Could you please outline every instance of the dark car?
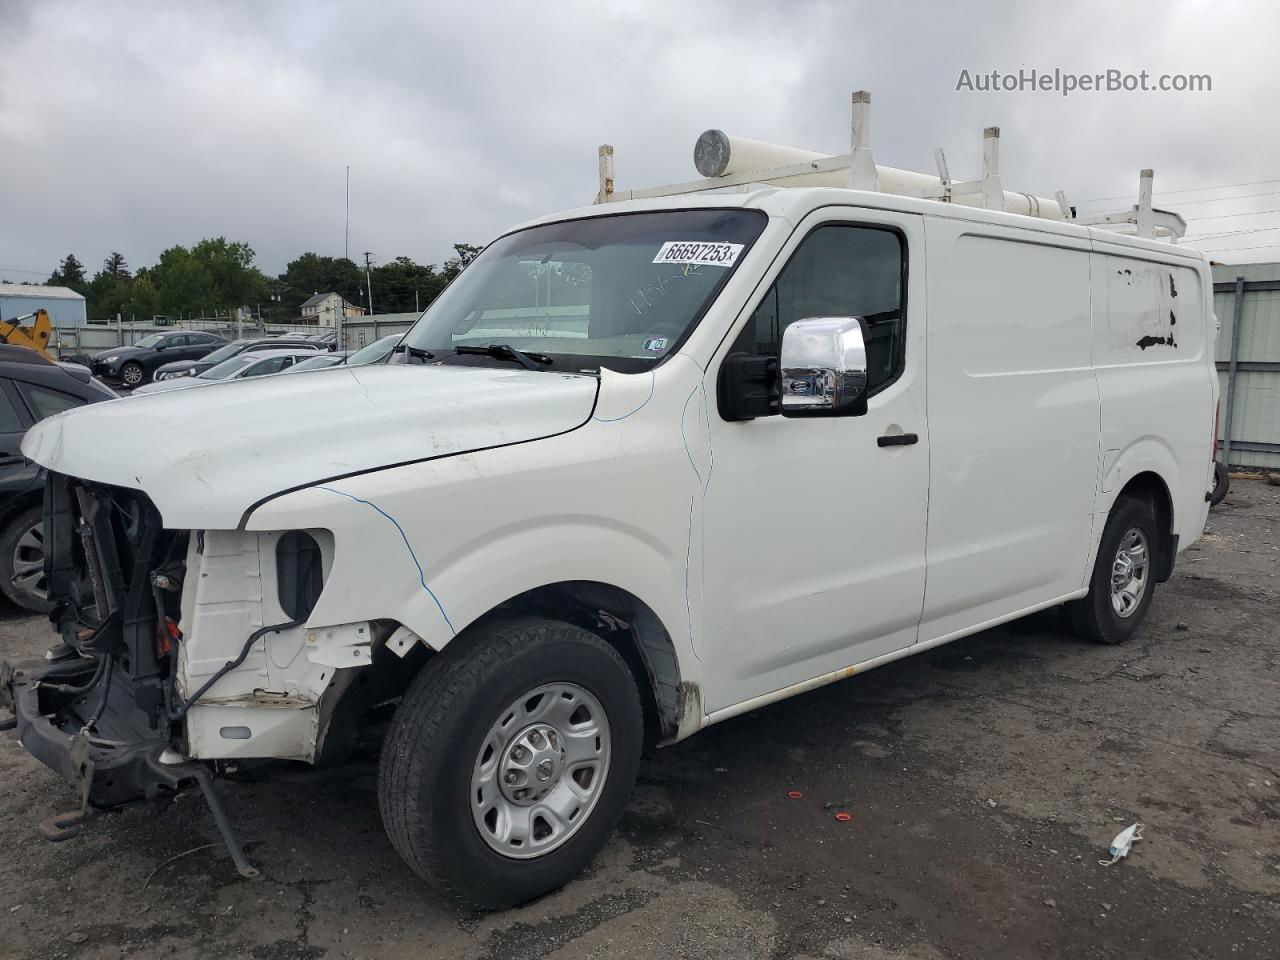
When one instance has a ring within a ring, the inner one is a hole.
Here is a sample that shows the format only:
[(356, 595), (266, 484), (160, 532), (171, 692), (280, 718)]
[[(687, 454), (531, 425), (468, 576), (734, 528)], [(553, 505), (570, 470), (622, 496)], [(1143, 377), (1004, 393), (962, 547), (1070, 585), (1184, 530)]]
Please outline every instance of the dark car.
[(108, 349), (94, 354), (91, 359), (92, 373), (105, 379), (117, 381), (131, 388), (150, 381), (159, 366), (174, 361), (200, 359), (227, 342), (226, 338), (206, 332), (177, 331), (147, 335), (134, 345)]
[(323, 344), (304, 337), (292, 338), (249, 338), (234, 340), (221, 346), (198, 360), (177, 360), (165, 363), (155, 369), (153, 376), (155, 383), (179, 377), (197, 376), (221, 362), (251, 349), (276, 348), (292, 348), (313, 349), (318, 352), (327, 349)]
[(80, 365), (53, 363), (31, 349), (0, 344), (0, 592), (17, 605), (40, 613), (50, 610), (43, 585), (45, 580), (42, 511), (45, 471), (22, 456), (19, 445), (28, 428), (44, 418), (84, 404), (113, 399), (117, 396)]

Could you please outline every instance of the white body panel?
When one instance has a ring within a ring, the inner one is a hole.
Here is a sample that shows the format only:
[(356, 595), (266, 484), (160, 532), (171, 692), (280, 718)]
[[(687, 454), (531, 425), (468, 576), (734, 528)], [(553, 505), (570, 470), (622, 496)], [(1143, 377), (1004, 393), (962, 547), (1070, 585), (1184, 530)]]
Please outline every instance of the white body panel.
[(467, 450), (529, 440), (573, 429), (590, 417), (597, 387), (593, 377), (533, 374), (516, 369), (432, 368), (426, 371), (399, 366), (375, 365), (318, 371), (312, 377), (247, 379), (164, 396), (132, 397), (100, 405), (94, 416), (84, 418), (85, 407), (42, 421), (25, 434), (24, 455), (56, 472), (148, 492), (169, 529), (235, 529), (254, 504), (281, 491), (334, 477)]
[[(924, 217), (849, 207), (828, 207), (807, 218), (793, 234), (758, 290), (762, 295), (809, 230), (823, 223), (887, 226), (903, 231), (912, 259), (908, 271), (907, 369), (889, 388), (870, 399), (866, 416), (791, 420), (772, 416), (746, 422), (726, 422), (713, 414), (709, 418), (717, 468), (702, 496), (706, 625), (703, 660), (717, 664), (704, 683), (703, 702), (709, 712), (915, 643), (925, 582), (925, 539), (928, 498), (928, 429), (925, 414), (925, 296)], [(877, 437), (893, 432), (919, 434), (923, 441), (915, 446), (878, 449)], [(718, 363), (711, 364), (703, 388), (714, 396)], [(858, 504), (883, 504), (885, 509), (859, 509)]]
[[(769, 223), (686, 341), (648, 373), (586, 376), (485, 367), (378, 366), (248, 382), (88, 407), (44, 421), (29, 432), (23, 452), (52, 470), (147, 491), (169, 527), (205, 530), (205, 554), (189, 557), (179, 683), (186, 694), (232, 656), (255, 627), (283, 619), (273, 588), (272, 542), (280, 530), (315, 530), (324, 552), (328, 580), (306, 625), (265, 639), (190, 712), (188, 735), (198, 756), (312, 756), (331, 670), (368, 662), (370, 620), (402, 624), (388, 645), (400, 655), (418, 641), (438, 651), (483, 615), (523, 592), (551, 584), (590, 580), (628, 592), (650, 609), (670, 640), (681, 688), (680, 737), (719, 719), (1084, 593), (1107, 512), (1128, 479), (1150, 471), (1168, 488), (1180, 548), (1195, 540), (1204, 525), (1217, 383), (1209, 348), (1210, 284), (1205, 258), (1191, 251), (1047, 221), (854, 190), (793, 190), (616, 204), (607, 211), (739, 206), (764, 210)], [(810, 228), (828, 222), (869, 223), (899, 230), (907, 244), (905, 366), (898, 379), (872, 398), (865, 416), (725, 422), (717, 413), (716, 380), (730, 343)], [(879, 447), (877, 436), (917, 433), (914, 446)], [(598, 206), (545, 220), (601, 215)], [(1141, 278), (1117, 286), (1125, 268)], [(1159, 291), (1172, 275), (1177, 297)]]
[(929, 220), (930, 306), (928, 329), (930, 435), (932, 444), (928, 534), (929, 575), (920, 640), (930, 640), (1050, 598), (1067, 597), (1083, 587), (1093, 518), (1098, 450), (1099, 402), (1091, 358), (1089, 239), (937, 219)]

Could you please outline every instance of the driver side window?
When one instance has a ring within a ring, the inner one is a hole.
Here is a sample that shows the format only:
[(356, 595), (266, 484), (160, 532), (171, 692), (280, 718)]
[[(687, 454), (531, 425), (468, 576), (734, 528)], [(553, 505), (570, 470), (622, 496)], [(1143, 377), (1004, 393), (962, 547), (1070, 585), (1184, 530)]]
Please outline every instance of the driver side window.
[(902, 371), (905, 359), (905, 242), (895, 230), (865, 226), (829, 224), (815, 228), (800, 244), (741, 332), (734, 349), (757, 354), (778, 356), (785, 327), (798, 320), (813, 317), (864, 317), (870, 330), (867, 345), (869, 392), (873, 393), (892, 382)]

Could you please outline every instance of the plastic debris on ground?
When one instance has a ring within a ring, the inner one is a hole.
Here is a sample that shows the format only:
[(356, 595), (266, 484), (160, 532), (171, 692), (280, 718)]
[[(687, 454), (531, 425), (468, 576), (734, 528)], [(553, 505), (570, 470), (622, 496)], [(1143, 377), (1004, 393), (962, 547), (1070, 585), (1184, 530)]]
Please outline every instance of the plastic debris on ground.
[(1112, 865), (1129, 854), (1134, 842), (1143, 839), (1142, 830), (1144, 826), (1140, 823), (1134, 823), (1116, 836), (1113, 840), (1109, 849), (1111, 860), (1100, 860), (1099, 864), (1105, 866)]

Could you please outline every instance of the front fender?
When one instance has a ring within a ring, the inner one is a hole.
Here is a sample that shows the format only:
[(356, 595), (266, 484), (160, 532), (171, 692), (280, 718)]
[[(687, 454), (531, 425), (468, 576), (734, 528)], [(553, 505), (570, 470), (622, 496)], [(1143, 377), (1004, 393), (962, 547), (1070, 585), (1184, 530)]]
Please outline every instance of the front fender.
[(298, 490), (263, 503), (245, 522), (248, 530), (328, 529), (334, 537), (334, 564), (309, 622), (316, 626), (386, 618), (401, 622), (437, 651), (477, 619), (509, 599), (537, 587), (569, 581), (600, 581), (629, 592), (646, 603), (667, 629), (682, 664), (695, 662), (693, 639), (699, 623), (701, 493), (710, 468), (703, 403), (696, 403), (701, 371), (682, 360), (665, 365), (654, 373), (606, 377), (595, 417), (585, 426), (566, 434), (381, 470)]

